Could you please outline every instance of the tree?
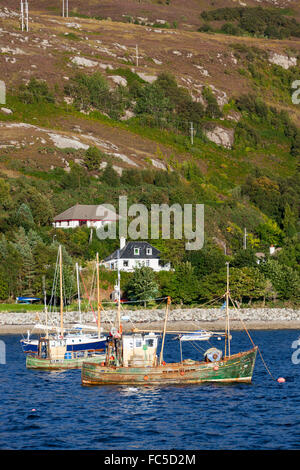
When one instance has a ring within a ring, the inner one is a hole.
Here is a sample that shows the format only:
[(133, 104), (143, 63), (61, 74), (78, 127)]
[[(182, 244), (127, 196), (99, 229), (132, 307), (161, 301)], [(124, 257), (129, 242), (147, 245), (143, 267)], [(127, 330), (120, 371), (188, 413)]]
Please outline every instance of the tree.
[(22, 226), (26, 230), (30, 229), (31, 228), (35, 225), (33, 217), (30, 208), (27, 204), (23, 203), (22, 203), (19, 208), (16, 215), (16, 222), (18, 226)]
[(178, 303), (189, 304), (196, 300), (199, 296), (199, 283), (194, 271), (194, 269), (190, 262), (181, 262), (176, 265), (174, 274), (171, 278), (169, 284), (169, 294), (171, 298), (174, 303)]
[(208, 242), (204, 246), (201, 250), (187, 252), (186, 259), (190, 261), (192, 265), (195, 269), (195, 273), (199, 279), (213, 272), (217, 272), (225, 267), (226, 257), (222, 251), (216, 246)]
[(267, 281), (263, 273), (259, 271), (259, 268), (245, 266), (241, 268), (232, 268), (230, 271), (230, 291), (233, 299), (238, 299), (241, 304), (244, 298), (249, 298), (250, 305), (252, 301), (254, 299), (264, 298), (266, 294), (267, 285)]
[(88, 170), (94, 170), (99, 169), (99, 166), (104, 155), (97, 147), (93, 146), (89, 147), (85, 154), (84, 161), (85, 164)]
[(172, 106), (169, 99), (161, 88), (155, 83), (150, 85), (146, 85), (141, 92), (141, 96), (137, 100), (136, 105), (134, 111), (137, 115), (141, 114), (145, 114), (152, 115), (154, 118), (159, 120), (165, 118), (169, 115), (172, 110)]
[(159, 287), (155, 277), (155, 272), (149, 267), (143, 266), (139, 268), (135, 268), (132, 278), (129, 281), (126, 287), (126, 292), (130, 300), (148, 300), (157, 298), (159, 294)]
[(101, 177), (101, 181), (107, 184), (112, 187), (115, 187), (119, 185), (120, 181), (119, 175), (117, 173), (113, 168), (111, 164), (109, 162), (103, 171)]
[(286, 300), (290, 299), (295, 300), (299, 300), (300, 296), (300, 278), (297, 272), (288, 266), (281, 265), (278, 261), (270, 258), (267, 262), (260, 265), (260, 268), (264, 275), (271, 281), (274, 288), (277, 294), (278, 298)]
[(254, 251), (253, 250), (248, 248), (249, 249), (242, 249), (238, 251), (235, 255), (232, 265), (237, 268), (247, 267), (257, 267), (257, 262)]
[(4, 271), (5, 270), (0, 269), (0, 300), (6, 300), (9, 296), (8, 284), (7, 277)]
[(53, 208), (49, 199), (49, 197), (41, 193), (33, 186), (26, 184), (24, 188), (19, 197), (19, 199), (29, 206), (31, 210), (34, 221), (37, 225), (44, 225), (51, 221), (53, 217)]
[(226, 289), (226, 274), (225, 269), (217, 272), (213, 272), (205, 276), (199, 280), (199, 296), (202, 301), (208, 301), (219, 298), (225, 295)]

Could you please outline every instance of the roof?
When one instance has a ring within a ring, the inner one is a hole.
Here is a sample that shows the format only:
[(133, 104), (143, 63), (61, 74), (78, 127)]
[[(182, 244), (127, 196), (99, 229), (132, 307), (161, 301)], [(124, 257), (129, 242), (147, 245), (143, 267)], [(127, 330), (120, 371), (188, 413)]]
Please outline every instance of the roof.
[[(126, 243), (124, 249), (116, 250), (110, 255), (103, 260), (108, 261), (118, 258), (118, 251), (119, 251), (119, 259), (156, 259), (160, 258), (160, 251), (147, 242), (141, 241), (131, 241)], [(146, 248), (152, 248), (152, 254), (150, 255), (146, 254)], [(140, 248), (138, 256), (134, 254), (134, 248)]]
[(75, 220), (94, 220), (115, 221), (119, 219), (119, 216), (114, 212), (108, 209), (103, 205), (84, 205), (76, 204), (70, 208), (55, 217), (54, 216), (54, 221)]

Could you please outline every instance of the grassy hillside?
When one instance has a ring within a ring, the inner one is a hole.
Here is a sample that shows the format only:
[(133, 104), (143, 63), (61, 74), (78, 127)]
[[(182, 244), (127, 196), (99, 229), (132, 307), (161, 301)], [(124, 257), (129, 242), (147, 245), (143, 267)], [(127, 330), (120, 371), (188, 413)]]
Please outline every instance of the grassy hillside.
[[(54, 263), (57, 241), (65, 244), (71, 280), (72, 264), (76, 258), (87, 264), (99, 250), (102, 259), (117, 247), (117, 241), (89, 243), (89, 232), (85, 229), (70, 231), (55, 231), (50, 224), (54, 216), (77, 202), (84, 204), (110, 203), (118, 207), (118, 196), (126, 194), (130, 202), (142, 202), (149, 207), (153, 203), (205, 203), (206, 248), (200, 253), (185, 253), (183, 242), (153, 241), (166, 259), (178, 266), (178, 273), (157, 279), (162, 293), (173, 290), (184, 263), (190, 263), (192, 272), (183, 274), (195, 276), (195, 292), (189, 293), (194, 301), (206, 301), (217, 291), (218, 281), (212, 277), (219, 273), (222, 279), (224, 263), (228, 258), (237, 270), (257, 268), (254, 252), (267, 252), (272, 243), (282, 249), (259, 271), (265, 280), (264, 289), (257, 290), (255, 300), (297, 301), (300, 290), (284, 287), (297, 285), (299, 268), (299, 193), (300, 120), (299, 105), (292, 103), (292, 83), (300, 78), (299, 55), (299, 38), (292, 32), (279, 40), (256, 33), (246, 34), (240, 29), (233, 34), (225, 34), (219, 17), (201, 13), (227, 7), (237, 7), (233, 2), (214, 2), (214, 9), (205, 2), (190, 1), (190, 5), (175, 1), (168, 2), (108, 2), (99, 6), (98, 2), (84, 2), (72, 2), (72, 18), (60, 18), (56, 2), (32, 2), (29, 33), (20, 33), (17, 11), (0, 6), (0, 75), (7, 87), (6, 106), (11, 112), (0, 111), (0, 186), (2, 262), (0, 273), (0, 300), (25, 291), (39, 293), (42, 273), (46, 275), (50, 287), (52, 271), (43, 267)], [(298, 19), (298, 6), (289, 2), (289, 10), (282, 10), (276, 15)], [(154, 25), (138, 24), (124, 16), (142, 16), (142, 9)], [(8, 283), (6, 271), (8, 259), (15, 259), (15, 270)], [(205, 19), (213, 24), (214, 33), (198, 31)], [(247, 256), (242, 252), (244, 227), (249, 233)], [(250, 302), (253, 297), (243, 293), (240, 298)], [(188, 19), (179, 21), (184, 9)], [(248, 280), (255, 275), (243, 271)], [(191, 142), (191, 121), (195, 132)], [(270, 1), (259, 5), (269, 7)], [(237, 272), (236, 283), (242, 273)], [(258, 6), (254, 1), (248, 7)]]

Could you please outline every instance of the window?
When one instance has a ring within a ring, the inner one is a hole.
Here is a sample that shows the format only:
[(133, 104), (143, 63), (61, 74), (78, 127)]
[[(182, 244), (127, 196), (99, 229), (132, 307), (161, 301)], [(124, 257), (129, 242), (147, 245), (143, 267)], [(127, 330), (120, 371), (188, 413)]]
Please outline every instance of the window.
[(152, 255), (152, 248), (146, 248), (146, 255)]
[(123, 267), (128, 267), (128, 261), (123, 261)]
[(140, 346), (141, 348), (142, 344), (141, 339), (136, 339), (135, 342), (135, 347), (139, 348)]
[(140, 249), (135, 247), (134, 250), (134, 255), (139, 255), (140, 253)]

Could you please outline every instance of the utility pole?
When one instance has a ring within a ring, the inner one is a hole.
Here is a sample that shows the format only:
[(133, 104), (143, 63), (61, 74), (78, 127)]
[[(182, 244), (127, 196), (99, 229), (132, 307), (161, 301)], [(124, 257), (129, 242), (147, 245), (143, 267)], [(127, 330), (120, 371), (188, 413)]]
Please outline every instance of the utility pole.
[(247, 239), (248, 233), (247, 235), (247, 230), (248, 229), (244, 228), (244, 232), (243, 245), (243, 249), (246, 250), (247, 248)]
[(62, 0), (62, 17), (67, 17), (68, 19), (69, 13), (68, 0)]
[(194, 133), (193, 122), (191, 122), (190, 125), (190, 129), (191, 143), (193, 146), (194, 140)]
[(20, 4), (21, 12), (21, 30), (24, 31), (24, 7), (23, 0), (21, 0)]
[(138, 68), (139, 64), (139, 56), (138, 49), (138, 45), (136, 45), (136, 65)]
[(21, 14), (21, 29), (22, 31), (26, 30), (28, 33), (29, 29), (29, 22), (28, 1), (26, 0), (21, 0), (20, 4)]
[(29, 19), (28, 4), (27, 0), (25, 0), (25, 16), (26, 30), (28, 33), (29, 29)]

